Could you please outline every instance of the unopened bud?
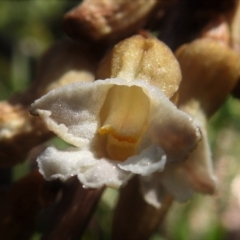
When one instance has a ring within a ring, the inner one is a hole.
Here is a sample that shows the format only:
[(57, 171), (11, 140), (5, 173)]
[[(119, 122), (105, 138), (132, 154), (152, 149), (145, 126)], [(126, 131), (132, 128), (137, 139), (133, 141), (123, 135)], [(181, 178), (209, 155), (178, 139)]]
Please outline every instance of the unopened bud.
[(178, 62), (172, 52), (165, 44), (153, 37), (145, 38), (139, 35), (136, 35), (117, 44), (109, 54), (105, 57), (101, 63), (96, 77), (100, 79), (113, 78), (118, 78), (130, 81), (137, 79), (145, 80), (149, 83), (158, 87), (170, 98), (177, 91), (181, 78), (181, 74)]
[(177, 58), (181, 67), (183, 79), (179, 88), (179, 101), (178, 105), (183, 105), (194, 99), (199, 101), (200, 105), (207, 114), (210, 115), (222, 104), (237, 82), (240, 70), (240, 60), (239, 55), (232, 50), (226, 45), (220, 42), (209, 39), (200, 39), (192, 42), (192, 43), (184, 45), (177, 50), (176, 55)]

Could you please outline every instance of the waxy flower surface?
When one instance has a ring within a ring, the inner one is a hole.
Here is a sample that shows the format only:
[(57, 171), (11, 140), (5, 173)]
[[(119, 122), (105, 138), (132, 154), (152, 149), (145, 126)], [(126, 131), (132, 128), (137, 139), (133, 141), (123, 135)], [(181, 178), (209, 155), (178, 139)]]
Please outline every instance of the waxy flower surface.
[(59, 178), (65, 180), (76, 174), (84, 187), (97, 188), (104, 185), (114, 187), (118, 187), (125, 183), (134, 173), (143, 176), (148, 176), (155, 172), (163, 171), (166, 162), (178, 162), (186, 159), (187, 155), (196, 147), (201, 135), (199, 129), (194, 125), (191, 117), (176, 107), (159, 88), (140, 80), (129, 81), (117, 78), (113, 78), (89, 83), (75, 83), (53, 90), (32, 104), (31, 113), (40, 116), (51, 131), (73, 146), (65, 150), (59, 150), (53, 147), (49, 147), (39, 156), (38, 160), (40, 171), (47, 180)]

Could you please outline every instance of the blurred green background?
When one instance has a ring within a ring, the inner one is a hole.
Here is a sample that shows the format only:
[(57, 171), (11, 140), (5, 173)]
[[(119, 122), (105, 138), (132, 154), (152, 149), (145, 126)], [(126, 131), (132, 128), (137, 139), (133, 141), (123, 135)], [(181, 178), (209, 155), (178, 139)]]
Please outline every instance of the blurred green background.
[(62, 38), (64, 34), (62, 26), (62, 20), (63, 14), (73, 7), (77, 5), (80, 1), (71, 1), (53, 0), (49, 1), (43, 0), (35, 0), (15, 1), (9, 0), (7, 1), (0, 1), (0, 98), (3, 99), (18, 91), (25, 89), (34, 79), (34, 71), (37, 60), (44, 51), (57, 39)]
[[(240, 239), (240, 166), (239, 162), (240, 150), (239, 146), (240, 134), (240, 105), (238, 100), (231, 97), (228, 100), (209, 122), (209, 133), (213, 156), (216, 172), (219, 178), (219, 188), (217, 193), (213, 196), (196, 195), (193, 199), (184, 204), (174, 204), (167, 217), (165, 222), (153, 236), (150, 240), (161, 240), (165, 239), (180, 240), (211, 240)], [(36, 64), (42, 53), (56, 40), (65, 37), (62, 25), (62, 20), (63, 14), (73, 7), (77, 5), (80, 1), (46, 0), (30, 0), (26, 1), (0, 1), (0, 100), (7, 99), (15, 93), (26, 89), (34, 79)], [(110, 234), (111, 220), (118, 193), (114, 190), (108, 189), (103, 196), (96, 212), (83, 238), (84, 240), (99, 239), (105, 240), (110, 239)], [(12, 169), (12, 180), (15, 181), (25, 175), (28, 171), (28, 165), (25, 163), (18, 165)], [(41, 232), (44, 228), (40, 213), (35, 233), (32, 237), (32, 240), (40, 239)], [(55, 142), (60, 140), (54, 139)]]

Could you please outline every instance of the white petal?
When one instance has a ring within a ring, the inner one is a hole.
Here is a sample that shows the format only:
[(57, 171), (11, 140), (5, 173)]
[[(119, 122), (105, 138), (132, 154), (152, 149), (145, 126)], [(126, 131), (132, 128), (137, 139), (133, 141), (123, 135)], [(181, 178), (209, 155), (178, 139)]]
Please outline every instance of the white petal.
[(128, 172), (122, 170), (117, 166), (117, 162), (113, 162), (105, 159), (101, 159), (97, 161), (93, 168), (89, 168), (85, 171), (81, 171), (78, 175), (79, 180), (80, 180), (84, 187), (89, 188), (97, 188), (102, 186), (105, 185), (109, 187), (118, 188), (126, 183), (132, 176), (132, 174)]
[(198, 127), (194, 124), (192, 118), (188, 115), (181, 111), (177, 109), (175, 105), (168, 103), (159, 105), (159, 111), (153, 111), (156, 113), (152, 115), (154, 124), (150, 124), (151, 128), (150, 130), (155, 140), (163, 149), (166, 153), (168, 158), (166, 159), (169, 161), (178, 161), (185, 160), (190, 152), (196, 147), (198, 142), (201, 137), (201, 134)]
[(192, 184), (196, 190), (201, 192), (208, 193), (212, 193), (216, 190), (217, 186), (217, 179), (214, 173), (211, 152), (210, 147), (208, 141), (206, 126), (206, 118), (204, 114), (199, 110), (195, 116), (195, 122), (200, 126), (202, 133), (202, 139), (199, 143), (196, 149), (190, 154), (188, 158), (184, 164), (185, 167), (188, 171), (192, 181)]
[(160, 208), (162, 204), (162, 202), (165, 196), (165, 191), (162, 186), (160, 181), (157, 180), (159, 179), (155, 179), (154, 174), (153, 175), (145, 177), (139, 177), (140, 185), (141, 189), (140, 189), (144, 199), (146, 202), (156, 208)]
[(148, 95), (151, 100), (151, 107), (149, 124), (150, 130), (149, 128), (150, 135), (154, 142), (160, 145), (165, 152), (167, 156), (167, 161), (175, 161), (186, 160), (187, 156), (196, 146), (201, 137), (201, 134), (198, 127), (195, 125), (191, 116), (178, 109), (168, 98), (166, 98), (162, 91), (157, 91), (153, 88), (150, 95)]
[(212, 161), (209, 149), (208, 143), (204, 140), (202, 140), (199, 144), (197, 148), (189, 155), (189, 157), (184, 164), (183, 168), (184, 167), (188, 170), (188, 174), (191, 179), (192, 184), (195, 190), (198, 191), (205, 193), (212, 193), (216, 190), (217, 186), (217, 179), (213, 171)]
[(62, 151), (57, 149), (53, 147), (48, 147), (37, 159), (39, 167), (40, 172), (41, 172), (46, 180), (52, 180), (58, 178), (62, 179), (60, 180), (65, 180), (69, 178), (74, 175), (78, 174), (81, 168), (89, 167), (95, 165), (95, 161), (91, 152), (85, 151), (79, 151), (78, 149), (74, 148), (70, 148), (66, 150)]
[(163, 172), (161, 173), (155, 173), (154, 175), (161, 183), (163, 187), (179, 201), (184, 201), (193, 196), (194, 192), (198, 191), (206, 193), (213, 193), (216, 189), (217, 182), (213, 170), (211, 155), (211, 153), (207, 137), (206, 125), (206, 120), (205, 116), (200, 110), (196, 110), (194, 114), (194, 121), (201, 129), (202, 134), (202, 138), (195, 149), (190, 153), (186, 161), (179, 163), (171, 164), (167, 164)]
[(163, 151), (162, 149), (155, 145), (153, 145), (148, 148), (142, 151), (139, 155), (135, 155), (131, 157), (130, 157), (125, 161), (117, 165), (122, 169), (126, 171), (129, 171), (133, 173), (138, 174), (145, 176), (149, 175), (154, 172), (157, 171), (162, 171), (164, 168), (166, 161), (166, 156)]
[(67, 142), (75, 146), (82, 147), (90, 144), (88, 143), (93, 140), (99, 127), (99, 114), (109, 90), (113, 85), (136, 86), (144, 87), (148, 89), (150, 85), (141, 81), (128, 82), (125, 80), (113, 78), (114, 79), (98, 80), (94, 82), (78, 82), (63, 86), (53, 90), (34, 102), (31, 106), (30, 112), (33, 114), (38, 115), (43, 119), (49, 129), (55, 133), (61, 138)]
[(96, 188), (100, 187), (104, 185), (117, 188), (123, 184), (131, 177), (131, 173), (122, 170), (118, 168), (117, 163), (119, 162), (112, 162), (102, 158), (100, 159), (96, 159), (93, 153), (89, 151), (84, 150), (80, 150), (76, 148), (70, 148), (66, 150), (59, 150), (52, 147), (48, 147), (38, 158), (38, 162), (40, 171), (46, 180), (52, 180), (58, 178), (62, 180), (66, 180), (72, 176), (77, 175), (82, 184), (86, 187), (92, 188)]
[(182, 163), (171, 163), (165, 167), (164, 171), (160, 173), (154, 173), (155, 180), (156, 180), (160, 181), (165, 190), (170, 193), (173, 197), (177, 199), (178, 201), (183, 202), (187, 200), (193, 196), (194, 192), (194, 190), (190, 180), (188, 172), (185, 168), (181, 167)]
[(104, 85), (105, 87), (98, 88), (99, 84), (82, 82), (67, 85), (63, 87), (52, 90), (47, 94), (34, 102), (31, 106), (31, 112), (34, 114), (39, 114), (43, 119), (50, 130), (54, 132), (65, 141), (79, 147), (88, 144), (90, 139), (93, 139), (98, 126), (98, 115), (105, 98), (106, 93), (111, 86), (112, 85)]

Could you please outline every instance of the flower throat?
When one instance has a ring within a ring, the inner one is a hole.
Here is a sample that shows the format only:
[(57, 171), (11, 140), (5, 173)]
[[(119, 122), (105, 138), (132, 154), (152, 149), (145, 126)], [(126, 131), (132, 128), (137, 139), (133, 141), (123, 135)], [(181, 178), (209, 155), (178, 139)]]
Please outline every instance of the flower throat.
[(135, 153), (136, 149), (141, 138), (145, 130), (147, 123), (150, 105), (149, 99), (148, 98), (140, 87), (134, 86), (130, 87), (126, 86), (120, 86), (116, 85), (111, 88), (108, 93), (105, 100), (100, 112), (101, 126), (98, 131), (99, 134), (103, 136), (106, 135), (106, 150), (111, 159), (116, 160), (123, 161)]

